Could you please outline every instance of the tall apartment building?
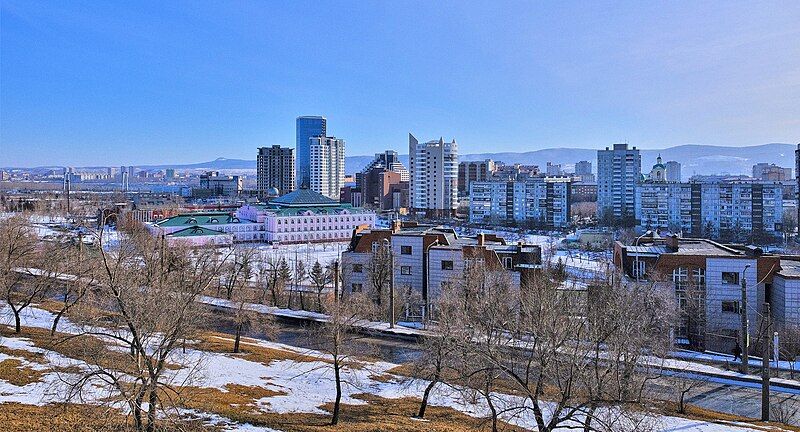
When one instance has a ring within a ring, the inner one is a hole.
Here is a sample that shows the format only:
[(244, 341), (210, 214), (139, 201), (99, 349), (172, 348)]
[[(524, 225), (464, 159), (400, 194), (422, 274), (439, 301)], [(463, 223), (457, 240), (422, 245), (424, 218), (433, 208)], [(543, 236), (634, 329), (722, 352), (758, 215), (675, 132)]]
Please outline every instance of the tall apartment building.
[(262, 147), (258, 149), (257, 162), (257, 189), (259, 197), (263, 198), (268, 196), (283, 195), (295, 190), (295, 164), (294, 149), (290, 148), (284, 148), (274, 144), (272, 147)]
[(786, 168), (778, 166), (774, 164), (762, 163), (758, 163), (753, 166), (752, 173), (753, 178), (772, 181), (781, 181), (790, 180), (792, 177), (792, 168)]
[(797, 220), (800, 225), (800, 142), (795, 151), (795, 158), (796, 156), (795, 165), (796, 184), (797, 214)]
[(592, 172), (592, 163), (589, 161), (580, 161), (575, 164), (575, 176), (580, 178), (582, 182), (590, 183), (594, 183), (596, 181), (596, 177)]
[(298, 188), (310, 188), (310, 159), (311, 161), (310, 139), (314, 137), (323, 137), (327, 136), (327, 122), (325, 117), (319, 116), (301, 116), (296, 118), (296, 131), (295, 166), (296, 170), (295, 179)]
[(669, 161), (665, 163), (666, 169), (666, 180), (669, 182), (682, 182), (681, 164), (676, 161)]
[(423, 213), (427, 217), (447, 217), (455, 215), (458, 205), (457, 191), (458, 183), (458, 157), (457, 144), (455, 140), (448, 144), (442, 140), (421, 143), (409, 132), (409, 168), (411, 176), (409, 194), (411, 209), (412, 213)]
[(682, 183), (660, 182), (643, 182), (636, 189), (636, 218), (640, 230), (653, 229), (668, 229), (673, 232), (680, 232), (695, 237), (722, 239), (730, 241), (747, 241), (750, 234), (774, 236), (779, 235), (782, 225), (783, 204), (782, 197), (782, 185), (777, 182), (729, 180)]
[(561, 164), (554, 164), (550, 162), (547, 162), (546, 165), (546, 171), (545, 171), (548, 176), (560, 176), (564, 174), (564, 172)]
[(332, 199), (338, 200), (340, 197), (340, 192), (344, 184), (345, 141), (334, 137), (321, 137), (310, 137), (310, 162), (309, 169), (310, 179), (309, 188), (312, 190)]
[(374, 159), (360, 172), (356, 174), (356, 184), (362, 195), (363, 205), (379, 210), (386, 211), (390, 210), (395, 211), (408, 207), (408, 193), (410, 174), (400, 161), (395, 151), (388, 150), (383, 153), (376, 154)]
[(487, 159), (483, 161), (465, 161), (459, 163), (458, 172), (458, 190), (459, 196), (466, 196), (469, 192), (469, 186), (471, 182), (478, 181), (485, 181), (490, 179), (496, 170), (496, 166), (494, 161), (490, 159)]
[(534, 227), (549, 228), (567, 227), (570, 223), (571, 199), (571, 177), (536, 177), (523, 181), (490, 181), (472, 182), (470, 189), (470, 200), (469, 217), (471, 223), (527, 223)]
[(635, 146), (629, 149), (628, 144), (614, 144), (612, 149), (598, 150), (598, 196), (597, 213), (600, 218), (609, 217), (616, 219), (627, 217), (633, 217), (635, 213), (636, 186), (641, 178), (641, 156), (639, 150)]

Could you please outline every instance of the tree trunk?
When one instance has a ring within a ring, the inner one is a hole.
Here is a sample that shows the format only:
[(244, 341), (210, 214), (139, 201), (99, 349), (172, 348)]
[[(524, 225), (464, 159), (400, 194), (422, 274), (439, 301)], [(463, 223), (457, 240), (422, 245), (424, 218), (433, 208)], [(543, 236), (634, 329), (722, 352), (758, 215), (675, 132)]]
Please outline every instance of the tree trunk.
[(591, 406), (586, 416), (584, 423), (584, 432), (588, 432), (592, 431), (591, 426), (596, 408), (593, 406)]
[(336, 396), (334, 404), (333, 416), (332, 418), (331, 425), (336, 425), (338, 424), (340, 405), (342, 389), (341, 388), (340, 366), (338, 360), (334, 360), (335, 381), (336, 385)]
[(20, 334), (21, 332), (21, 326), (20, 311), (12, 308), (13, 314), (14, 312), (15, 324), (15, 334)]
[(300, 309), (302, 310), (306, 310), (304, 299), (303, 291), (301, 290), (299, 290), (300, 305)]
[(428, 384), (424, 391), (422, 400), (417, 416), (418, 418), (423, 419), (424, 417), (427, 406), (430, 393), (435, 385), (438, 381), (438, 376)]
[(142, 409), (141, 407), (144, 395), (141, 391), (137, 396), (133, 403), (133, 411), (134, 427), (136, 431), (143, 432), (144, 428), (142, 417)]
[(58, 324), (63, 314), (65, 313), (66, 309), (62, 309), (55, 315), (52, 326), (51, 325), (50, 336), (54, 336), (56, 332)]
[(148, 417), (147, 432), (154, 432), (156, 425), (156, 413), (157, 401), (158, 403), (156, 388), (152, 388), (149, 396)]
[(492, 432), (498, 432), (498, 417), (497, 410), (492, 401), (491, 398), (490, 386), (487, 381), (485, 388), (485, 393), (484, 395), (491, 412), (492, 428)]
[(239, 353), (240, 345), (240, 337), (243, 325), (240, 322), (236, 327), (235, 339), (234, 344), (233, 353)]
[(323, 312), (323, 310), (321, 290), (318, 290), (317, 296), (318, 302), (318, 310), (319, 312)]

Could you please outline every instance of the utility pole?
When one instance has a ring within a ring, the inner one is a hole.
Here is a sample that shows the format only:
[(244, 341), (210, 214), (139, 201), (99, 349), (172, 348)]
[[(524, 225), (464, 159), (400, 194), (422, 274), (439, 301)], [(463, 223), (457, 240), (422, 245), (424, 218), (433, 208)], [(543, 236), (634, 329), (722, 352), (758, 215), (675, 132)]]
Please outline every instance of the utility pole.
[(390, 319), (389, 327), (390, 329), (394, 328), (396, 316), (395, 318), (394, 291), (394, 260), (391, 245), (387, 243), (387, 250), (389, 261), (389, 307), (390, 311), (389, 315)]
[(741, 319), (741, 325), (740, 334), (742, 351), (740, 371), (743, 374), (748, 374), (749, 370), (749, 323), (747, 315), (747, 299), (746, 276), (746, 272), (750, 266), (749, 264), (744, 267), (742, 272), (741, 289), (741, 301), (739, 310)]
[(339, 261), (340, 260), (336, 259), (333, 264), (334, 268), (334, 294), (335, 300), (337, 307), (340, 300), (339, 293)]
[(762, 382), (761, 421), (770, 421), (770, 359), (771, 351), (772, 329), (772, 324), (770, 304), (766, 302), (764, 304), (764, 318), (765, 322), (764, 337), (764, 344), (762, 358)]

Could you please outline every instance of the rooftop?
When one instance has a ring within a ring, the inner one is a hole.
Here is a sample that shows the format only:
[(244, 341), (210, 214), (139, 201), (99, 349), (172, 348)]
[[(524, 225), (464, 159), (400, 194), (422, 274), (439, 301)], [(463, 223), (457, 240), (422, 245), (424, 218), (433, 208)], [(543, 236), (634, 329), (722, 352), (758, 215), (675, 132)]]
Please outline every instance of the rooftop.
[(233, 224), (251, 222), (247, 220), (241, 220), (234, 215), (228, 212), (199, 212), (197, 213), (184, 213), (156, 222), (155, 225), (159, 227), (167, 227), (191, 225)]
[(271, 204), (285, 207), (288, 206), (302, 206), (306, 207), (311, 206), (339, 206), (338, 202), (317, 192), (307, 189), (299, 189), (274, 199), (268, 203)]
[(167, 233), (167, 237), (183, 237), (206, 236), (227, 235), (226, 233), (219, 231), (210, 229), (195, 225), (195, 226), (188, 227), (178, 231), (168, 234)]

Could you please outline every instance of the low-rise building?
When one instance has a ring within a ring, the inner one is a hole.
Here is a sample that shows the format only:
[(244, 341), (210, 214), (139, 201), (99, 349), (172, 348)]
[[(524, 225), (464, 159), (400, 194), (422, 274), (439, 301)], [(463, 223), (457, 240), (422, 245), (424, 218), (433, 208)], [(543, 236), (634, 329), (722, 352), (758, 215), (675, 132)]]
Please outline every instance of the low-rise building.
[(245, 204), (236, 212), (239, 217), (255, 221), (263, 227), (263, 241), (274, 243), (299, 243), (344, 241), (350, 239), (356, 227), (373, 227), (375, 222), (375, 213), (367, 209), (354, 207), (348, 204), (342, 204), (319, 193), (306, 189), (300, 189), (262, 204)]
[(347, 251), (342, 253), (343, 293), (367, 292), (371, 289), (370, 264), (380, 248), (389, 248), (392, 262), (392, 275), (396, 292), (401, 293), (406, 297), (419, 300), (406, 306), (407, 319), (423, 318), (430, 302), (437, 297), (445, 283), (462, 283), (465, 276), (465, 266), (475, 259), (480, 261), (496, 271), (506, 272), (512, 282), (518, 289), (523, 279), (541, 266), (541, 249), (538, 245), (508, 244), (500, 237), (481, 234), (475, 237), (459, 237), (453, 229), (438, 226), (420, 225), (395, 221), (390, 229), (377, 229), (359, 228), (354, 233)]
[[(730, 352), (739, 337), (741, 328), (741, 313), (746, 313), (749, 321), (750, 336), (756, 339), (765, 302), (770, 303), (777, 328), (800, 327), (798, 320), (800, 305), (800, 257), (765, 254), (760, 248), (726, 245), (705, 239), (682, 238), (671, 236), (663, 238), (652, 235), (639, 239), (634, 247), (615, 242), (613, 264), (632, 280), (646, 280), (664, 284), (673, 292), (680, 316), (680, 324), (676, 330), (677, 341), (694, 347)], [(745, 281), (747, 308), (742, 310), (742, 286)]]

